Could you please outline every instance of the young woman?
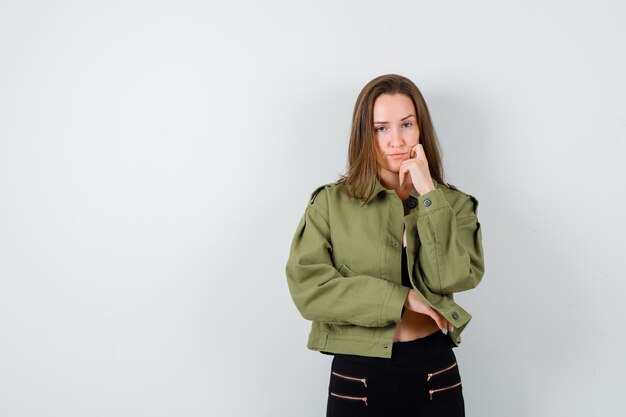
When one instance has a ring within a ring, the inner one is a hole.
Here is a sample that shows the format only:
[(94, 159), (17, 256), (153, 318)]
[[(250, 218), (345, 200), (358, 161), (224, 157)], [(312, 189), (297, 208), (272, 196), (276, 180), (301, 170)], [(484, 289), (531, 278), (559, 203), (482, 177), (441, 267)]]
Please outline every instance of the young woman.
[(295, 304), (304, 318), (313, 322), (306, 347), (334, 356), (331, 367), (327, 407), (328, 417), (371, 416), (464, 416), (464, 405), (459, 367), (452, 349), (460, 343), (460, 334), (472, 318), (453, 298), (453, 293), (474, 288), (481, 280), (484, 269), (480, 225), (476, 217), (477, 199), (444, 182), (438, 143), (425, 101), (413, 81), (398, 75), (383, 75), (369, 82), (360, 93), (354, 109), (349, 147), (348, 170), (338, 181), (321, 186), (313, 192), (295, 233), (286, 267), (289, 290)]

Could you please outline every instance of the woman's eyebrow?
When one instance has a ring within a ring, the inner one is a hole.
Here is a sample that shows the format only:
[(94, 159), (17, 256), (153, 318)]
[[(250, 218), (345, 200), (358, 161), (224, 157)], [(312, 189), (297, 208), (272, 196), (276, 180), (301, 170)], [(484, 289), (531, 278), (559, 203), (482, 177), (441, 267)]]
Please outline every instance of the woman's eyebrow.
[[(403, 121), (411, 117), (415, 117), (415, 115), (411, 114), (410, 114), (401, 119), (401, 121)], [(384, 121), (375, 121), (374, 124), (386, 124), (390, 122)]]

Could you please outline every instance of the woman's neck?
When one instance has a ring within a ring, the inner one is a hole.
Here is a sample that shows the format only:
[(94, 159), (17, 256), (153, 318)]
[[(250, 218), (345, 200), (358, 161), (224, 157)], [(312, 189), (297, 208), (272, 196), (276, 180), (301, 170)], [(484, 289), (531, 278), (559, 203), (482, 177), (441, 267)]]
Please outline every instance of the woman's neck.
[(387, 171), (379, 172), (379, 180), (383, 186), (387, 189), (393, 189), (400, 198), (402, 200), (406, 200), (409, 196), (411, 190), (413, 186), (410, 175), (407, 171), (404, 183), (400, 186), (398, 174), (394, 172)]

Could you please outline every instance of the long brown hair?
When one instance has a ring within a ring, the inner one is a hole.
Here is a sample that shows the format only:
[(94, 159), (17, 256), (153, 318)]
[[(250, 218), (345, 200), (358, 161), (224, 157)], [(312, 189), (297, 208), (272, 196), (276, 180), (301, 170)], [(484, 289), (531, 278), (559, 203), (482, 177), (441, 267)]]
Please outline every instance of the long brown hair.
[(376, 99), (383, 94), (403, 94), (411, 99), (415, 107), (418, 127), (420, 133), (419, 142), (423, 147), (428, 163), (431, 176), (439, 183), (443, 183), (443, 169), (440, 148), (425, 100), (416, 85), (410, 80), (402, 76), (394, 74), (380, 76), (370, 81), (362, 90), (357, 99), (353, 113), (348, 155), (348, 170), (346, 174), (341, 175), (338, 182), (347, 185), (346, 190), (353, 197), (365, 202), (373, 193), (378, 175), (378, 165), (375, 154), (375, 139), (373, 117), (373, 109)]

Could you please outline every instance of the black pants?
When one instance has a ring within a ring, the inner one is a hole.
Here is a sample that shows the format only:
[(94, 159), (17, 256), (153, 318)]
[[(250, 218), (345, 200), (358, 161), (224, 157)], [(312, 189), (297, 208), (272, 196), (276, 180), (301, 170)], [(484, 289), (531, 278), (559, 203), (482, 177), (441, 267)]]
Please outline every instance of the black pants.
[(358, 416), (387, 417), (437, 417), (464, 417), (464, 403), (459, 369), (452, 348), (453, 344), (448, 337), (438, 331), (426, 337), (406, 342), (393, 342), (392, 358), (377, 358), (353, 355), (335, 354), (331, 368), (327, 409), (327, 417), (354, 417)]

